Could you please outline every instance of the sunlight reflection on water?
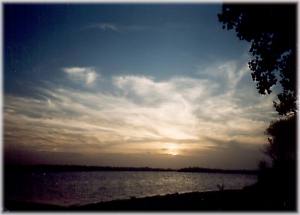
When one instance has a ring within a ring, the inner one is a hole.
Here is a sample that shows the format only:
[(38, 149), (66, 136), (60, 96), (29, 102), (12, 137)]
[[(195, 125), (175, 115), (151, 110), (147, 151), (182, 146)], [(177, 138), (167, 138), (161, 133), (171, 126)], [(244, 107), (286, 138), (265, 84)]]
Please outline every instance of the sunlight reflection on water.
[(71, 172), (49, 173), (26, 173), (9, 176), (9, 181), (6, 185), (6, 191), (5, 198), (8, 200), (14, 200), (29, 201), (47, 203), (62, 205), (85, 204), (103, 201), (108, 201), (116, 199), (127, 199), (133, 197), (141, 197), (174, 193), (180, 193), (198, 191), (218, 190), (217, 185), (224, 184), (226, 189), (238, 189), (248, 185), (253, 184), (256, 180), (256, 176), (249, 175), (229, 174), (201, 173), (165, 172), (135, 172), (131, 171), (113, 172), (101, 172)]

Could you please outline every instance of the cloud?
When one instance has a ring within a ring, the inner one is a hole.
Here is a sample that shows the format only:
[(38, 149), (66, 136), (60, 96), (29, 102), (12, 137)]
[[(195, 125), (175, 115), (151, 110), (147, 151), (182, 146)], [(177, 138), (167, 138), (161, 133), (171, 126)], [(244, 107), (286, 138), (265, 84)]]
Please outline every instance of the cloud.
[(97, 74), (94, 68), (90, 67), (67, 67), (62, 69), (68, 76), (71, 80), (76, 81), (82, 81), (87, 85), (92, 85), (96, 80), (98, 75)]
[[(111, 91), (107, 92), (101, 91), (78, 90), (55, 86), (36, 90), (41, 96), (37, 98), (12, 95), (5, 95), (4, 112), (5, 135), (4, 139), (6, 148), (29, 149), (38, 153), (42, 151), (46, 152), (79, 153), (87, 155), (89, 153), (141, 154), (145, 153), (164, 154), (169, 145), (176, 146), (180, 156), (195, 156), (195, 152), (221, 156), (225, 146), (230, 146), (230, 152), (247, 154), (248, 148), (260, 148), (265, 141), (264, 131), (274, 114), (270, 97), (262, 97), (258, 95), (252, 81), (246, 84), (248, 74), (244, 67), (239, 67), (236, 62), (230, 62), (222, 67), (214, 66), (209, 70), (223, 76), (223, 81), (199, 75), (199, 77), (178, 76), (163, 80), (157, 80), (153, 77), (138, 75), (129, 75), (115, 76), (104, 81), (111, 85)], [(97, 77), (88, 79), (89, 73), (97, 75), (92, 68), (73, 67), (62, 69), (71, 80), (83, 81), (88, 85), (94, 83)], [(246, 146), (237, 148), (233, 150), (234, 146)], [(227, 145), (227, 143), (237, 143), (234, 145)], [(249, 106), (249, 97), (252, 102)], [(240, 88), (241, 82), (245, 82)], [(200, 162), (193, 165), (201, 165)]]
[(198, 25), (200, 24), (195, 24), (189, 23), (191, 24), (183, 23), (175, 23), (169, 22), (161, 23), (158, 25), (141, 25), (132, 23), (124, 24), (118, 24), (111, 22), (103, 22), (99, 21), (101, 22), (92, 23), (81, 28), (81, 30), (100, 30), (104, 32), (119, 32), (117, 33), (126, 32), (133, 32), (150, 31), (148, 30), (155, 31), (162, 31), (168, 29), (172, 29), (178, 31), (180, 31), (188, 29), (198, 29), (202, 27)]
[(83, 30), (87, 30), (96, 29), (100, 30), (104, 32), (115, 32), (119, 33), (124, 32), (138, 32), (148, 30), (156, 30), (160, 29), (160, 28), (156, 26), (145, 25), (127, 24), (129, 25), (124, 24), (120, 25), (120, 24), (111, 23), (107, 22), (100, 22), (96, 23), (93, 23), (84, 27), (80, 29)]
[(95, 23), (84, 27), (83, 29), (99, 29), (103, 31), (109, 31), (118, 32), (120, 31), (119, 27), (115, 24), (111, 23)]

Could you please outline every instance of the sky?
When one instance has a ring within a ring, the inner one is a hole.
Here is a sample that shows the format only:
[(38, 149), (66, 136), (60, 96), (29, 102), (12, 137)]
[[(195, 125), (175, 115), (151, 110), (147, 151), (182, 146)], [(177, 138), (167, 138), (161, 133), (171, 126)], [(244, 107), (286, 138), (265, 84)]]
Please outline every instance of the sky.
[(258, 161), (264, 158), (263, 149), (267, 141), (264, 131), (276, 114), (272, 106), (273, 95), (266, 96), (258, 94), (247, 63), (250, 57), (248, 53), (250, 44), (237, 38), (235, 32), (224, 30), (216, 15), (221, 12), (221, 4), (87, 4), (5, 4), (4, 6), (4, 151), (5, 161), (9, 163), (34, 164), (69, 164), (111, 166), (143, 166), (169, 168), (177, 168), (193, 166), (230, 169), (250, 169), (257, 168)]

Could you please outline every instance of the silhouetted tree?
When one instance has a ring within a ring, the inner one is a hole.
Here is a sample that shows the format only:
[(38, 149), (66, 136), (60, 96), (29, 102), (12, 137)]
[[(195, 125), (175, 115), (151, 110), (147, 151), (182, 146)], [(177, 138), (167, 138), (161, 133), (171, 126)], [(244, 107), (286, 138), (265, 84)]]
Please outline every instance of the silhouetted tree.
[(256, 84), (259, 94), (270, 94), (272, 86), (276, 85), (280, 85), (281, 89), (277, 96), (278, 100), (274, 102), (274, 106), (279, 115), (285, 116), (272, 122), (265, 133), (269, 136), (266, 148), (266, 153), (272, 160), (272, 168), (268, 168), (265, 162), (260, 163), (260, 171), (258, 184), (259, 190), (265, 190), (269, 197), (276, 198), (276, 204), (282, 204), (281, 208), (292, 209), (296, 209), (296, 129), (297, 109), (296, 102), (297, 98), (296, 83), (296, 4), (288, 3), (290, 4), (224, 4), (222, 8), (222, 13), (218, 14), (219, 20), (223, 24), (223, 28), (229, 29), (235, 29), (237, 36), (240, 40), (245, 40), (251, 43), (250, 51), (252, 58), (249, 62), (249, 67), (252, 71), (251, 75)]
[(268, 140), (268, 144), (266, 148), (266, 153), (271, 157), (272, 161), (272, 169), (264, 173), (266, 177), (262, 180), (265, 180), (264, 187), (267, 183), (270, 189), (275, 189), (277, 193), (280, 197), (285, 208), (295, 209), (296, 207), (296, 165), (296, 149), (296, 126), (297, 121), (296, 114), (292, 116), (277, 120), (272, 122), (266, 131), (266, 134), (269, 136)]
[(269, 94), (272, 92), (271, 87), (279, 83), (283, 91), (278, 94), (278, 101), (274, 101), (274, 105), (280, 116), (285, 114), (285, 118), (272, 122), (266, 132), (269, 137), (269, 141), (266, 152), (273, 159), (273, 166), (277, 166), (288, 161), (295, 161), (296, 139), (296, 94), (296, 4), (224, 4), (222, 8), (222, 13), (218, 14), (219, 20), (223, 24), (223, 28), (231, 29), (235, 29), (238, 38), (252, 43), (249, 51), (253, 57), (249, 62), (249, 66), (252, 71), (252, 78), (256, 83), (259, 93), (264, 94)]
[(272, 158), (274, 167), (284, 164), (292, 162), (295, 163), (296, 157), (296, 143), (296, 129), (296, 118), (297, 117), (293, 116), (285, 119), (280, 119), (276, 121), (272, 122), (266, 131), (266, 134), (269, 136), (268, 141), (269, 143), (266, 150), (266, 153)]
[(280, 115), (287, 115), (296, 112), (296, 35), (296, 4), (288, 3), (290, 4), (224, 4), (222, 8), (222, 13), (218, 15), (219, 21), (223, 24), (223, 28), (231, 29), (235, 29), (237, 36), (240, 40), (245, 40), (251, 43), (251, 47), (249, 51), (253, 56), (249, 63), (249, 67), (252, 71), (251, 75), (256, 84), (258, 90), (260, 94), (270, 94), (272, 86), (277, 84), (281, 85), (282, 90), (277, 96), (279, 101), (274, 101), (274, 106)]

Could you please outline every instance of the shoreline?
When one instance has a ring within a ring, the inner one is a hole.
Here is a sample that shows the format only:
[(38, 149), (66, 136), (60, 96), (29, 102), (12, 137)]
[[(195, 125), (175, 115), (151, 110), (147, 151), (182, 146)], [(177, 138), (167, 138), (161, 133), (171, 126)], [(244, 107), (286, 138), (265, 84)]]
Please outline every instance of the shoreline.
[(83, 205), (60, 206), (56, 205), (33, 203), (14, 201), (5, 201), (3, 211), (11, 212), (18, 211), (77, 211), (143, 211), (147, 212), (156, 211), (276, 211), (286, 211), (287, 209), (281, 207), (275, 198), (271, 198), (271, 199), (252, 188), (248, 187), (240, 190), (229, 190), (217, 191), (199, 192), (177, 193), (138, 198), (133, 197), (130, 199), (122, 199), (105, 202), (94, 203)]
[(188, 167), (176, 169), (168, 168), (153, 168), (145, 166), (143, 167), (126, 167), (104, 166), (92, 166), (70, 165), (13, 165), (8, 164), (4, 166), (5, 172), (13, 172), (11, 173), (18, 172), (18, 173), (23, 172), (78, 172), (105, 171), (126, 171), (133, 172), (131, 171), (146, 172), (173, 172), (196, 173), (211, 173), (232, 174), (236, 174), (257, 175), (259, 170), (251, 169), (221, 169), (215, 168), (193, 167)]

